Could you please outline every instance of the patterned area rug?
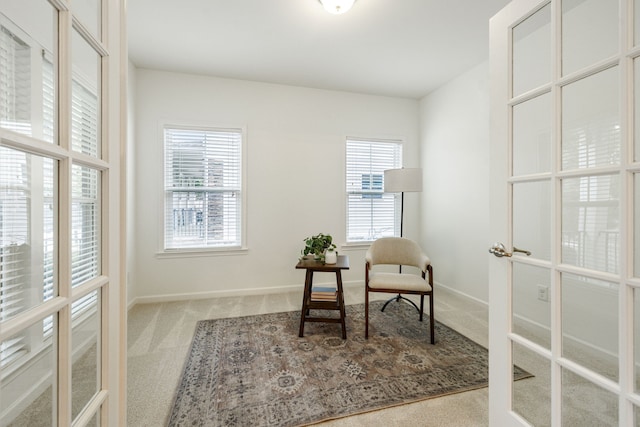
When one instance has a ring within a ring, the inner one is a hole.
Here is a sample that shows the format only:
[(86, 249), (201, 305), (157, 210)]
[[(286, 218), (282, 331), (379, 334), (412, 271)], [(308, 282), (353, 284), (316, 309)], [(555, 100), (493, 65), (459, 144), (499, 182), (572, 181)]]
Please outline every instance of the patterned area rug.
[[(347, 341), (340, 338), (340, 324), (305, 323), (305, 337), (298, 337), (300, 311), (225, 319), (200, 321), (197, 325), (190, 353), (184, 369), (168, 424), (172, 426), (297, 426), (484, 387), (488, 384), (488, 354), (485, 348), (436, 321), (436, 345), (429, 344), (428, 315), (421, 324), (414, 308), (406, 303), (391, 303), (384, 312), (380, 312), (382, 302), (372, 302), (370, 308), (370, 338), (364, 340), (364, 304), (347, 306)], [(515, 378), (522, 379), (532, 375), (515, 367)]]

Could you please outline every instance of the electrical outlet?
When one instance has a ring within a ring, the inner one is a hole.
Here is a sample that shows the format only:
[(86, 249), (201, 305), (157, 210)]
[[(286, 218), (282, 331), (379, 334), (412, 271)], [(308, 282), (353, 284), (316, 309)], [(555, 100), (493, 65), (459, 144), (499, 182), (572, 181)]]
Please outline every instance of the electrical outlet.
[(537, 284), (538, 295), (538, 299), (542, 301), (549, 301), (549, 286), (541, 284)]

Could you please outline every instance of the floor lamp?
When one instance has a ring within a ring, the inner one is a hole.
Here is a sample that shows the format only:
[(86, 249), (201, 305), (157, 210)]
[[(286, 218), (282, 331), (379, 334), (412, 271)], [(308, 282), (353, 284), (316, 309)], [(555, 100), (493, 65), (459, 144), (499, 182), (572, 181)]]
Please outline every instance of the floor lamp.
[[(384, 171), (384, 192), (389, 193), (401, 192), (401, 210), (400, 237), (403, 237), (404, 194), (406, 192), (422, 192), (422, 168), (402, 168), (400, 169), (392, 169)], [(421, 311), (414, 302), (398, 294), (397, 296), (390, 299), (382, 307), (383, 312), (388, 303), (394, 300), (399, 301), (403, 299), (409, 302), (419, 311)], [(402, 265), (399, 265), (399, 272), (402, 273)]]

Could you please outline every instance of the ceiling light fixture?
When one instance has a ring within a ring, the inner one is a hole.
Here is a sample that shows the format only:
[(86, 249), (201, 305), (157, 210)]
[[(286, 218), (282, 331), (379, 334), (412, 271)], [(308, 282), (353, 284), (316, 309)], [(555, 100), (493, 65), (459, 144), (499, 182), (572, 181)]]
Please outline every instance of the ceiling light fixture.
[(319, 0), (322, 5), (323, 5), (324, 9), (330, 13), (335, 14), (341, 14), (345, 13), (350, 10), (356, 0)]

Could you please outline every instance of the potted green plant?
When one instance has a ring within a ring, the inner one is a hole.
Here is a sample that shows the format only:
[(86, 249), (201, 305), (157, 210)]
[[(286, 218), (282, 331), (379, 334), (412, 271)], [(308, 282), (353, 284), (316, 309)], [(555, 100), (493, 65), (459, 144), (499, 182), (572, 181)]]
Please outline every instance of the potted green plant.
[(332, 243), (332, 236), (328, 234), (321, 233), (314, 236), (308, 237), (304, 239), (305, 245), (301, 251), (302, 257), (306, 257), (308, 255), (313, 255), (316, 260), (324, 261), (325, 257), (325, 251), (330, 250), (335, 250), (336, 245)]

